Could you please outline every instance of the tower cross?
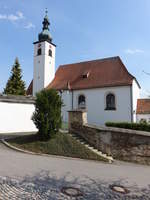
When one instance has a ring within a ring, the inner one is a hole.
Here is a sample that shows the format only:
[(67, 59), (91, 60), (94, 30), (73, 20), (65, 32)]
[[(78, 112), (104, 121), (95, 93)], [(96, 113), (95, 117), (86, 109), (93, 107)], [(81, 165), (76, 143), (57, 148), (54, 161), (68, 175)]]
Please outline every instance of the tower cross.
[(45, 11), (46, 15), (48, 14), (48, 10), (47, 7)]

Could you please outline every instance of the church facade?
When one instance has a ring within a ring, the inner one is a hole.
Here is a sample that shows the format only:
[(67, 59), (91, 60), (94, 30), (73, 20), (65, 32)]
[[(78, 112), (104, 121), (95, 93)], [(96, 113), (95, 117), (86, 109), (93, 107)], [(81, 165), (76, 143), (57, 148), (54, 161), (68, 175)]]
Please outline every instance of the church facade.
[(59, 66), (55, 74), (55, 51), (56, 45), (52, 43), (52, 39), (51, 35), (49, 31), (49, 25), (50, 25), (48, 17), (46, 12), (43, 23), (43, 28), (42, 32), (38, 35), (38, 41), (34, 43), (34, 70), (33, 79), (28, 87), (27, 94), (35, 96), (36, 93), (45, 88), (46, 89), (55, 88), (59, 93), (63, 101), (64, 105), (62, 108), (62, 115), (63, 121), (68, 121), (68, 111), (76, 109), (83, 109), (87, 110), (88, 123), (99, 125), (103, 125), (106, 121), (121, 122), (137, 122), (137, 103), (140, 96), (140, 86), (138, 82), (134, 76), (129, 73), (122, 61), (119, 57), (114, 57), (76, 63), (64, 65)]

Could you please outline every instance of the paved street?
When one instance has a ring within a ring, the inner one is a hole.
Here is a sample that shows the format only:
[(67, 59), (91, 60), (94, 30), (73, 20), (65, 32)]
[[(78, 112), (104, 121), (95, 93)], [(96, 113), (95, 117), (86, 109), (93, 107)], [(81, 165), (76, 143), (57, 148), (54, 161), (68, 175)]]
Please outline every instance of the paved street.
[[(86, 200), (105, 199), (150, 199), (150, 189), (149, 185), (150, 181), (150, 167), (146, 166), (138, 165), (127, 163), (122, 163), (108, 164), (97, 162), (90, 161), (76, 160), (54, 157), (38, 156), (34, 155), (30, 155), (14, 151), (9, 149), (0, 143), (0, 200), (15, 199), (46, 199), (46, 200), (50, 199), (54, 200), (63, 199), (88, 199)], [(81, 194), (77, 197), (69, 196), (63, 193), (63, 187), (74, 187), (80, 190)], [(115, 184), (124, 186), (130, 191), (126, 195), (115, 192), (108, 187)]]

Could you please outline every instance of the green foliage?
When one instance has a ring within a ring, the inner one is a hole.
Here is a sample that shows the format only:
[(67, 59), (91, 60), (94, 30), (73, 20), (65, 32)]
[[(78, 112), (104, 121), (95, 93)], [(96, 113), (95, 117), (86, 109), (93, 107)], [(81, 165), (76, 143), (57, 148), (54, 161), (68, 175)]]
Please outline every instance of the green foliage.
[(36, 101), (35, 106), (36, 108), (34, 113), (32, 119), (36, 126), (38, 130), (38, 133), (41, 139), (45, 140), (49, 139), (52, 135), (58, 131), (61, 126), (61, 109), (62, 103), (61, 98), (57, 92), (56, 90), (52, 89), (48, 90), (43, 90), (40, 92), (36, 94)]
[(141, 118), (140, 123), (148, 124), (146, 120), (147, 119), (142, 119)]
[(22, 79), (22, 77), (21, 72), (22, 72), (19, 62), (18, 57), (17, 59), (16, 57), (15, 62), (13, 66), (11, 71), (11, 75), (8, 81), (7, 80), (6, 88), (5, 88), (3, 93), (5, 94), (18, 95), (25, 95), (25, 83)]
[(144, 123), (135, 123), (121, 122), (116, 122), (118, 123), (114, 122), (106, 122), (105, 125), (111, 127), (115, 127), (129, 129), (135, 130), (146, 131), (150, 132), (150, 124)]

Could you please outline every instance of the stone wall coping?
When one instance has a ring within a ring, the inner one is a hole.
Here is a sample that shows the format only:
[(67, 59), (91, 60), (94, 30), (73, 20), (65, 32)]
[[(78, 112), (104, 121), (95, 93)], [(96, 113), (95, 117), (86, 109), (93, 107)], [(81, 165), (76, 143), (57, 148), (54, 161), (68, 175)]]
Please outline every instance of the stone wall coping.
[(101, 126), (86, 124), (83, 125), (86, 127), (92, 128), (102, 131), (109, 132), (109, 131), (113, 132), (117, 133), (116, 132), (120, 133), (127, 134), (139, 135), (146, 136), (150, 137), (150, 132), (142, 131), (127, 129), (122, 128), (110, 127)]
[(6, 95), (0, 94), (0, 102), (12, 103), (16, 103), (29, 104), (34, 104), (35, 102), (35, 97), (31, 96), (27, 96), (17, 95)]
[(88, 111), (84, 109), (73, 109), (75, 110), (70, 110), (67, 112), (76, 112), (77, 113), (78, 112), (83, 113)]

